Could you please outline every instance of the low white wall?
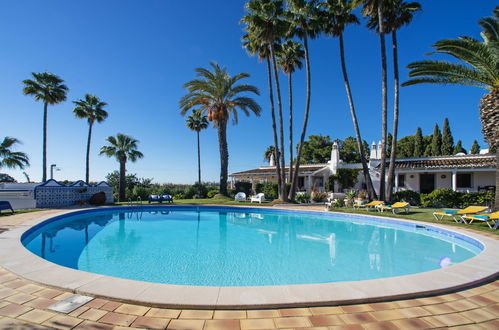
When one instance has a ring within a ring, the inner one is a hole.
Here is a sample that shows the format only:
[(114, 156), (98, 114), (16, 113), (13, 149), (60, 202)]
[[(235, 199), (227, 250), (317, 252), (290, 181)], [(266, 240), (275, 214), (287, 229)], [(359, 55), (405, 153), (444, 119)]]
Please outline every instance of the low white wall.
[(30, 191), (12, 190), (0, 190), (0, 201), (7, 201), (10, 203), (14, 210), (25, 209), (31, 209), (36, 208), (36, 201), (33, 195), (33, 191), (29, 190)]

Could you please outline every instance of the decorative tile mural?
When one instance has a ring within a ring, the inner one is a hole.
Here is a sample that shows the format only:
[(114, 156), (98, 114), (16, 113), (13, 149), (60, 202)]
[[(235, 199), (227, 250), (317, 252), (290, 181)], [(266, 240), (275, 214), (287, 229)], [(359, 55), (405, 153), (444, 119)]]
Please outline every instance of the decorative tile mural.
[(103, 181), (95, 186), (91, 186), (82, 181), (78, 181), (68, 186), (61, 184), (54, 180), (49, 180), (43, 184), (36, 186), (34, 190), (35, 191), (36, 208), (42, 208), (61, 207), (82, 204), (88, 204), (89, 199), (96, 193), (103, 192), (106, 194), (106, 204), (113, 203), (113, 188)]

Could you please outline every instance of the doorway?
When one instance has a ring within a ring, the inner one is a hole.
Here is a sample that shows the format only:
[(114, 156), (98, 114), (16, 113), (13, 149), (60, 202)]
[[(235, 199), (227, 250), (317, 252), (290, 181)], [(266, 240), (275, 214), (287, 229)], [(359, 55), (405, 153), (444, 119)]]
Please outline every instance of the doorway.
[(431, 193), (435, 188), (435, 174), (420, 174), (420, 193)]

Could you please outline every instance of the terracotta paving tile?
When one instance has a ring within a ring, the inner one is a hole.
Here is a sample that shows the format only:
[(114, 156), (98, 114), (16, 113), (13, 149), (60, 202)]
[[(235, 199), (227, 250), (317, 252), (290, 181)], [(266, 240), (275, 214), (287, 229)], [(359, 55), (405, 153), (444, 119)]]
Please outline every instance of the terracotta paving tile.
[(307, 316), (312, 315), (312, 314), (308, 308), (290, 308), (286, 309), (281, 309), (279, 310), (280, 314), (282, 317), (299, 316)]
[(61, 294), (52, 298), (55, 300), (56, 300), (60, 301), (68, 298), (74, 295), (74, 294), (69, 292), (65, 292)]
[(338, 315), (316, 315), (314, 316), (310, 316), (309, 319), (313, 326), (324, 326), (341, 325), (345, 324)]
[(457, 311), (464, 311), (472, 309), (478, 308), (479, 306), (475, 304), (470, 301), (463, 299), (459, 300), (458, 300), (451, 302), (445, 303), (445, 305), (447, 305)]
[(170, 321), (170, 319), (168, 319), (149, 317), (140, 316), (132, 323), (132, 327), (151, 329), (166, 329), (167, 326)]
[(365, 304), (363, 305), (353, 305), (341, 306), (345, 313), (353, 313), (366, 312), (373, 311), (373, 308), (369, 305)]
[(141, 316), (145, 315), (150, 308), (148, 307), (136, 305), (128, 304), (122, 304), (122, 305), (115, 309), (114, 311), (118, 313), (129, 314), (134, 315)]
[(100, 319), (105, 315), (109, 312), (108, 311), (91, 308), (89, 309), (78, 316), (80, 318), (92, 321), (96, 321)]
[(9, 302), (4, 301), (0, 301), (0, 308), (1, 308), (10, 304)]
[(2, 286), (13, 289), (19, 288), (20, 287), (28, 284), (30, 283), (20, 279), (15, 279), (15, 280), (8, 282), (2, 284)]
[(389, 321), (382, 321), (384, 322), (367, 323), (363, 324), (362, 327), (367, 330), (399, 330), (400, 328), (393, 323)]
[(342, 320), (343, 321), (347, 324), (359, 324), (371, 322), (376, 322), (376, 319), (368, 313), (353, 313), (351, 314), (341, 314), (339, 315)]
[(65, 315), (60, 314), (56, 314), (55, 316), (48, 320), (43, 323), (43, 324), (52, 328), (63, 329), (70, 329), (81, 323), (83, 320)]
[(246, 319), (240, 320), (241, 328), (244, 329), (272, 329), (276, 328), (275, 324), (273, 319), (269, 318), (264, 318), (260, 319)]
[(113, 311), (117, 308), (123, 304), (116, 302), (109, 301), (102, 306), (98, 308), (108, 311)]
[(173, 319), (178, 318), (181, 312), (181, 310), (168, 309), (152, 308), (146, 313), (146, 315), (144, 316), (156, 317)]
[(99, 322), (107, 323), (120, 326), (128, 326), (132, 324), (135, 320), (137, 316), (121, 314), (112, 312), (108, 312), (108, 313), (104, 315), (100, 320), (99, 318)]
[(310, 307), (309, 309), (313, 315), (328, 315), (339, 314), (343, 314), (344, 312), (342, 308), (338, 306), (333, 306), (335, 307)]
[(25, 306), (14, 304), (10, 304), (0, 308), (0, 315), (14, 318), (31, 310), (32, 310), (32, 308)]
[(214, 312), (210, 310), (182, 310), (179, 318), (182, 319), (212, 319)]
[(397, 303), (397, 304), (400, 308), (417, 307), (424, 305), (423, 303), (416, 299), (412, 300), (404, 300), (395, 302)]
[(415, 318), (411, 319), (408, 319), (396, 320), (392, 322), (401, 329), (407, 330), (418, 329), (416, 330), (423, 329), (428, 329), (432, 327), (429, 323), (425, 321), (420, 318)]
[(106, 303), (110, 301), (98, 298), (96, 298), (85, 304), (86, 307), (95, 308), (100, 308), (106, 304)]
[(17, 288), (16, 290), (21, 291), (25, 293), (32, 294), (36, 292), (40, 291), (44, 288), (42, 286), (30, 283), (23, 286)]
[(499, 304), (497, 304), (493, 305), (487, 306), (482, 309), (484, 309), (489, 312), (499, 317)]
[(411, 307), (407, 308), (399, 309), (400, 312), (407, 318), (412, 318), (426, 316), (431, 315), (431, 312), (430, 312), (425, 309), (421, 307)]
[(34, 309), (20, 316), (19, 315), (19, 319), (27, 321), (32, 323), (36, 323), (40, 324), (46, 321), (52, 317), (56, 315), (56, 313), (52, 312), (45, 311), (37, 309)]
[(371, 312), (370, 314), (375, 317), (376, 321), (388, 321), (405, 318), (407, 317), (398, 310), (387, 310), (385, 311), (379, 311)]
[(479, 325), (485, 329), (495, 330), (499, 329), (499, 320), (492, 320), (494, 321), (490, 321), (482, 323)]
[(89, 310), (89, 308), (85, 306), (82, 306), (78, 308), (67, 314), (67, 315), (75, 317), (77, 317), (88, 310)]
[(483, 309), (474, 309), (476, 310), (471, 310), (460, 313), (460, 315), (468, 319), (477, 323), (487, 321), (493, 320), (497, 318), (495, 315)]
[(459, 299), (463, 299), (464, 297), (461, 295), (457, 293), (453, 293), (453, 294), (440, 295), (439, 298), (443, 299), (443, 301), (447, 302), (454, 301)]
[(12, 281), (16, 279), (18, 279), (18, 277), (10, 273), (8, 273), (8, 274), (0, 276), (0, 283), (4, 283)]
[(72, 329), (79, 330), (108, 330), (113, 329), (113, 326), (108, 324), (104, 324), (90, 321), (84, 321), (74, 328)]
[(171, 320), (169, 324), (168, 325), (167, 329), (178, 330), (199, 330), (203, 329), (205, 321), (203, 320), (189, 320), (185, 319), (181, 320), (175, 319), (176, 320)]
[(474, 296), (467, 299), (470, 301), (478, 305), (483, 306), (490, 305), (496, 303), (496, 301), (494, 301), (488, 298), (481, 296)]
[(45, 289), (34, 293), (34, 295), (44, 298), (49, 299), (51, 299), (63, 293), (63, 292), (58, 290), (52, 289)]
[(207, 330), (236, 330), (240, 329), (240, 321), (235, 319), (233, 320), (225, 319), (221, 319), (219, 320), (207, 320), (205, 323), (204, 329)]
[(424, 305), (429, 305), (442, 303), (447, 301), (446, 300), (438, 296), (434, 296), (434, 297), (421, 298), (417, 299), (415, 299)]
[(0, 299), (3, 299), (7, 297), (12, 295), (17, 294), (17, 291), (13, 289), (4, 287), (0, 289)]
[(374, 311), (385, 310), (395, 309), (399, 308), (398, 304), (395, 302), (386, 302), (382, 303), (376, 303), (370, 304), (370, 306)]
[(360, 325), (350, 324), (352, 325), (348, 325), (332, 326), (328, 327), (329, 330), (364, 330), (364, 328)]
[(433, 305), (423, 306), (423, 308), (427, 310), (434, 315), (445, 314), (452, 313), (458, 311), (447, 304), (435, 304), (437, 305)]
[(22, 293), (18, 293), (16, 294), (5, 298), (5, 300), (13, 303), (22, 304), (27, 302), (36, 298), (37, 297), (28, 294)]
[(242, 310), (217, 310), (215, 311), (214, 312), (213, 319), (230, 319), (234, 320), (241, 319), (245, 319), (247, 315), (246, 316), (246, 311)]
[[(0, 319), (0, 329), (7, 329), (9, 330), (14, 329), (18, 330), (19, 329), (25, 330), (26, 329), (34, 329), (33, 325), (20, 320), (9, 318), (4, 318)], [(37, 325), (36, 328), (37, 330), (40, 329), (50, 329)]]
[(278, 328), (291, 328), (308, 327), (312, 325), (307, 317), (285, 317), (283, 318), (278, 318), (274, 319), (275, 323)]
[(45, 309), (54, 304), (58, 302), (57, 301), (50, 299), (49, 299), (38, 297), (23, 304), (23, 305), (32, 307), (34, 308)]
[(423, 317), (422, 319), (426, 321), (435, 327), (446, 327), (459, 325), (463, 325), (473, 323), (473, 322), (466, 318), (458, 314), (446, 314), (442, 315), (439, 315), (427, 317)]
[(278, 310), (247, 310), (247, 318), (255, 318), (260, 319), (271, 318), (275, 318), (280, 316), (280, 314)]

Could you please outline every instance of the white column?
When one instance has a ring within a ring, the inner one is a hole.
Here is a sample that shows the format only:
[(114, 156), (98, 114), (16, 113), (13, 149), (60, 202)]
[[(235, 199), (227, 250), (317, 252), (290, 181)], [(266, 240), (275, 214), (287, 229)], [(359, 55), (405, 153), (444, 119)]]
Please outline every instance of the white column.
[(394, 192), (398, 192), (399, 183), (398, 174), (396, 171), (394, 174), (395, 178), (394, 182), (395, 180), (395, 183)]
[(457, 191), (457, 172), (458, 171), (454, 170), (452, 172), (452, 189), (453, 191)]

